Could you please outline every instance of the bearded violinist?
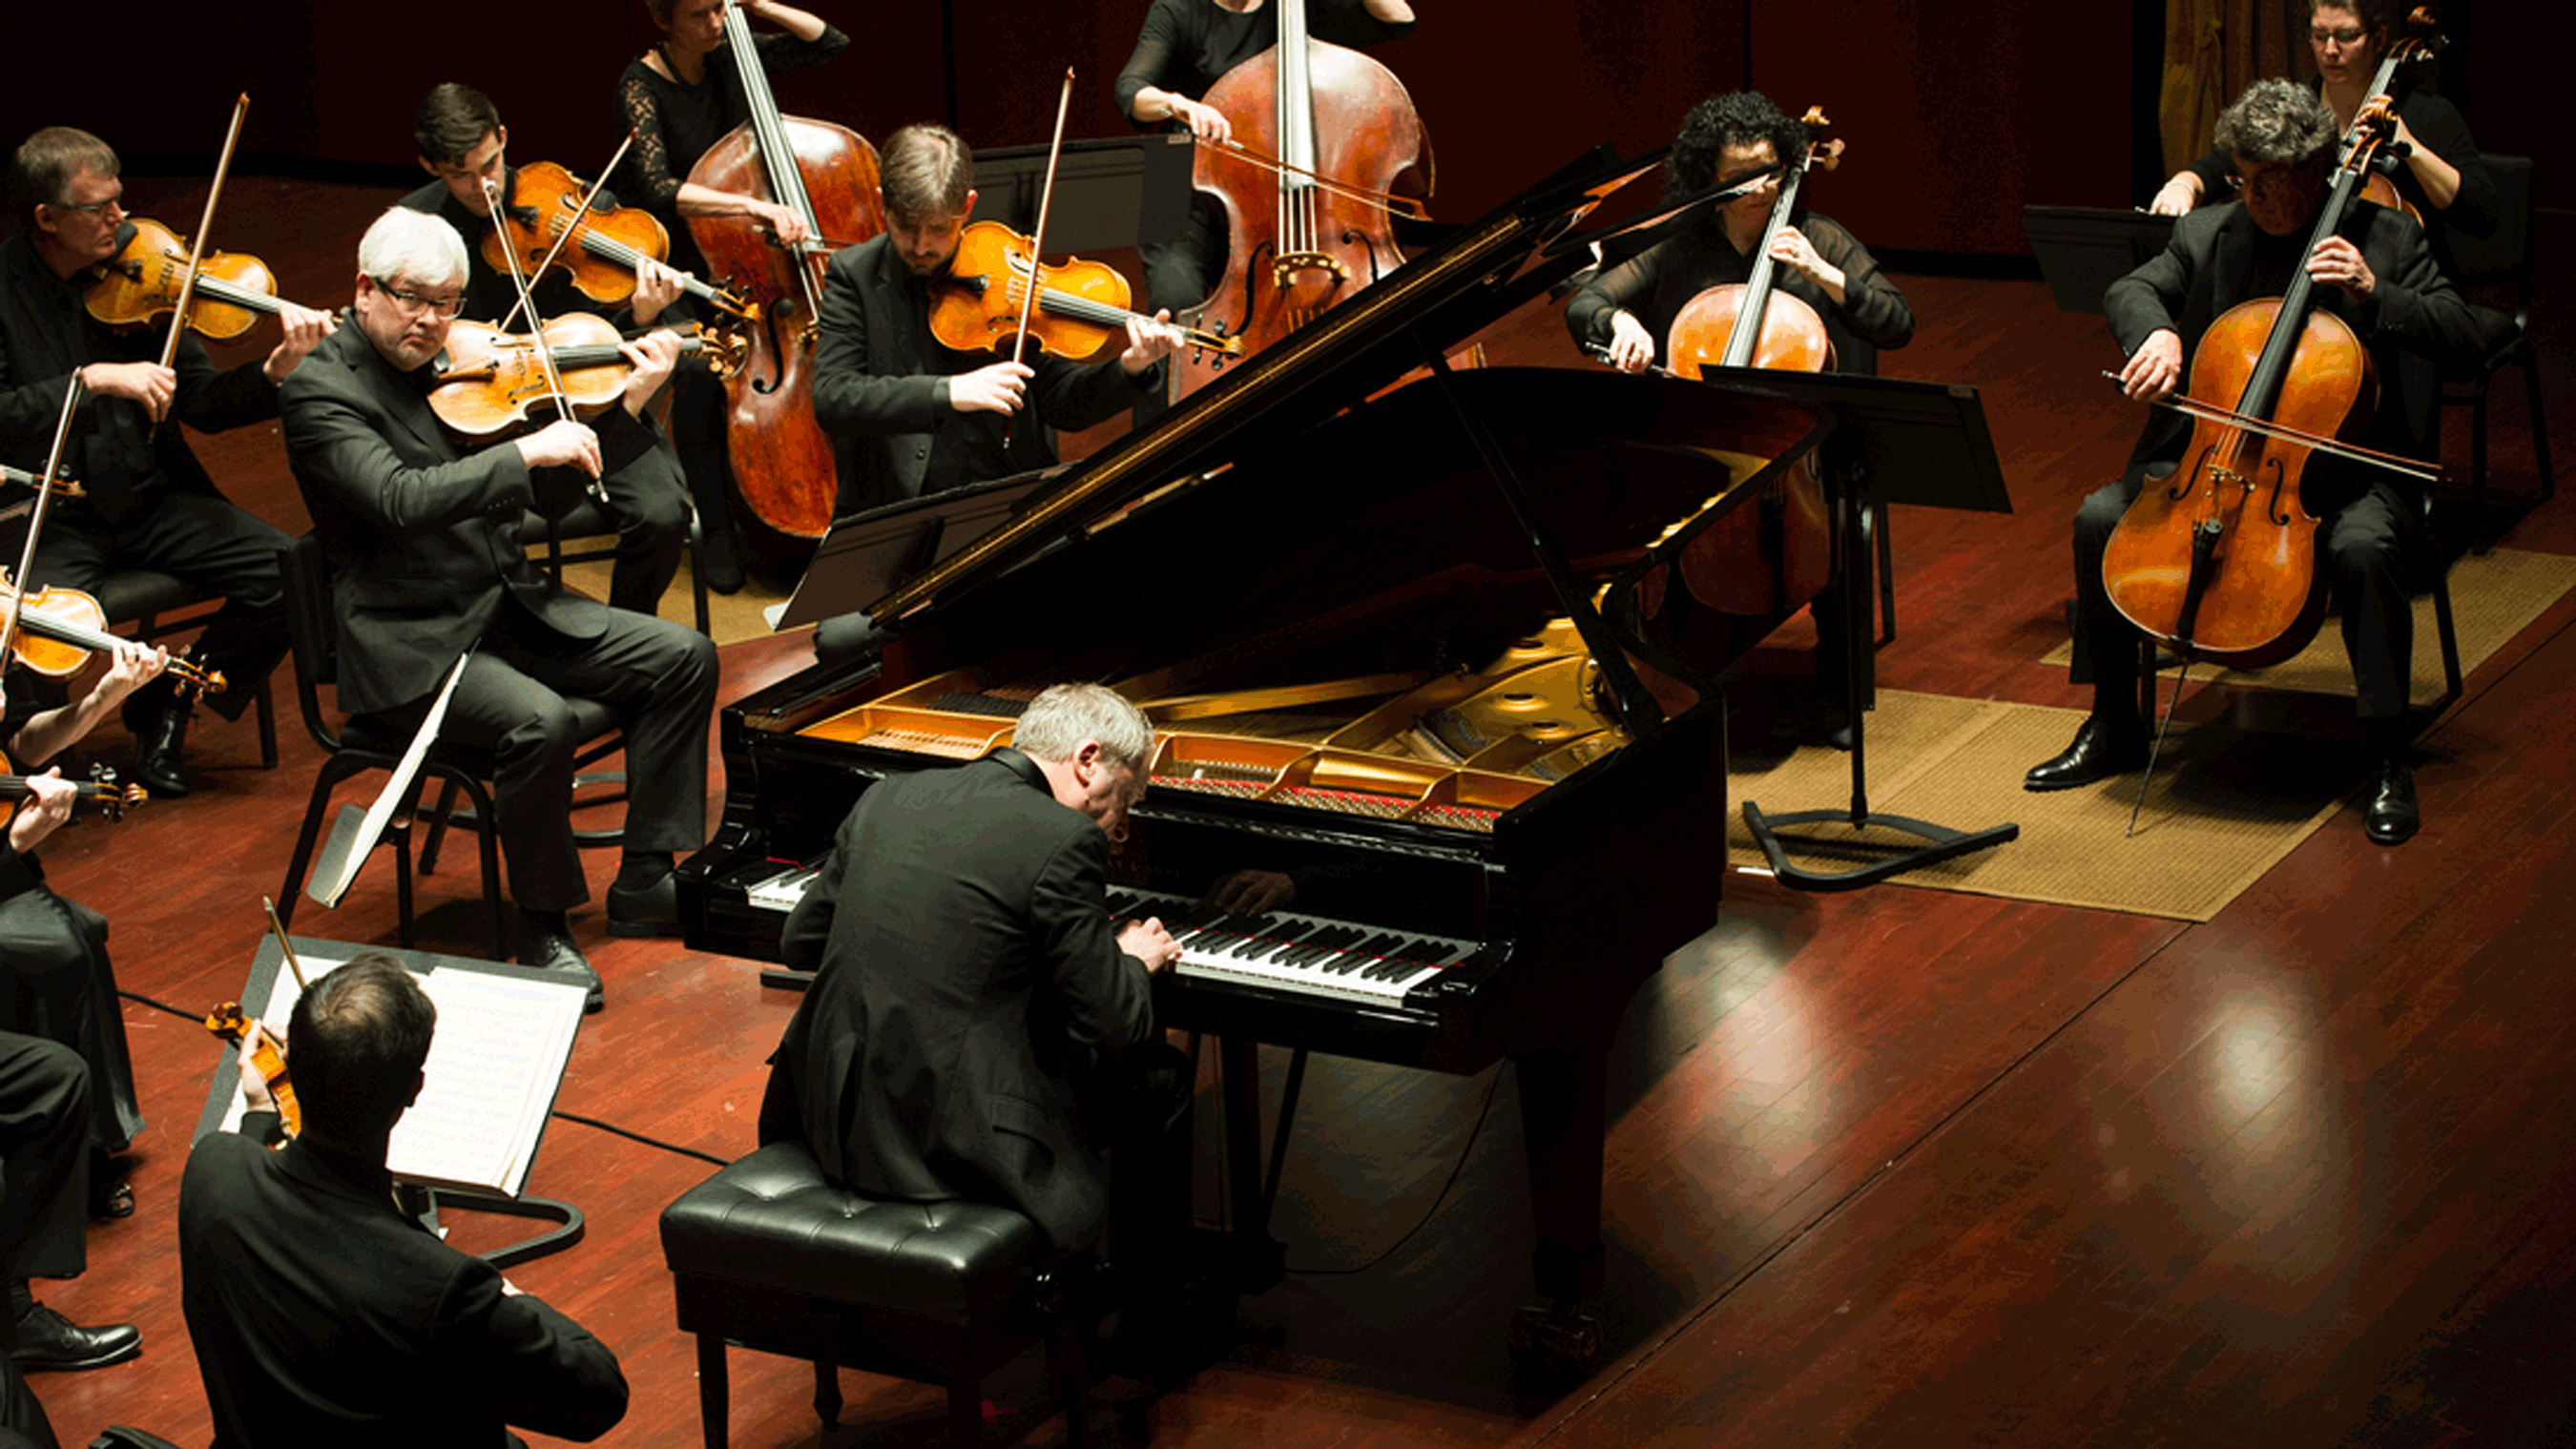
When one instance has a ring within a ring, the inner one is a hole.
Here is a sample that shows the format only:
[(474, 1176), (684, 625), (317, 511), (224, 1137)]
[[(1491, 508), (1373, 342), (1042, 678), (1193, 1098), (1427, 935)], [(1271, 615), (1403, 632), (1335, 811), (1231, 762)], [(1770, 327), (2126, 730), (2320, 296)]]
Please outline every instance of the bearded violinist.
[[(1564, 319), (1576, 343), (1602, 349), (1611, 364), (1631, 373), (1662, 362), (1673, 320), (1692, 299), (1710, 287), (1746, 283), (1780, 188), (1776, 178), (1742, 198), (1720, 205), (1697, 225), (1591, 277), (1568, 304)], [(1822, 320), (1840, 371), (1874, 375), (1878, 351), (1900, 349), (1911, 340), (1914, 324), (1905, 296), (1883, 275), (1868, 250), (1837, 222), (1804, 212), (1773, 241), (1779, 287), (1813, 307)], [(1740, 92), (1708, 98), (1685, 116), (1666, 165), (1666, 200), (1745, 180), (1802, 153), (1807, 134), (1759, 92)], [(1820, 679), (1840, 677), (1843, 621), (1839, 592), (1829, 588), (1812, 602)], [(1826, 733), (1848, 749), (1848, 723), (1830, 721), (1838, 703), (1829, 707)]]
[(396, 206), (377, 219), (360, 243), (351, 317), (283, 391), (287, 456), (331, 565), (340, 632), (339, 703), (402, 739), (415, 729), (460, 653), (473, 650), (442, 725), (442, 737), (494, 753), (498, 827), (521, 920), (521, 961), (586, 979), (593, 1009), (602, 1001), (598, 978), (572, 937), (567, 912), (590, 897), (569, 821), (576, 736), (565, 695), (608, 703), (623, 723), (629, 785), (622, 866), (607, 896), (608, 932), (629, 938), (679, 933), (672, 855), (703, 846), (707, 731), (718, 674), (713, 643), (684, 626), (553, 590), (527, 558), (519, 531), (532, 503), (561, 512), (589, 477), (612, 476), (659, 445), (638, 415), (677, 359), (677, 338), (660, 331), (622, 346), (631, 370), (623, 399), (593, 426), (562, 419), (518, 438), (467, 449), (436, 422), (424, 395), (462, 299), (467, 269), (463, 239), (443, 220)]
[[(77, 371), (86, 390), (66, 463), (89, 494), (55, 506), (35, 557), (32, 585), (60, 584), (92, 593), (111, 571), (148, 567), (227, 598), (193, 646), (196, 661), (226, 676), (230, 687), (207, 702), (225, 720), (237, 719), (287, 647), (275, 559), (287, 536), (226, 500), (189, 448), (179, 423), (209, 433), (275, 417), (277, 387), (331, 328), (328, 314), (281, 303), (282, 338), (265, 357), (219, 372), (193, 334), (182, 339), (172, 368), (159, 365), (160, 329), (115, 333), (88, 317), (83, 303), (89, 269), (118, 255), (126, 233), (118, 156), (86, 132), (58, 126), (37, 132), (16, 150), (11, 171), (11, 210), (27, 229), (0, 246), (0, 457), (22, 469), (43, 467), (70, 376)], [(125, 721), (138, 742), (133, 778), (159, 797), (189, 792), (182, 761), (192, 703), (167, 677), (125, 702)]]
[[(514, 312), (518, 293), (509, 275), (489, 264), (476, 242), (492, 223), (482, 187), (492, 183), (511, 206), (516, 173), (505, 163), (506, 129), (489, 97), (471, 87), (449, 82), (433, 89), (414, 111), (413, 130), (420, 166), (438, 179), (401, 200), (405, 208), (441, 217), (468, 239), (468, 268), (463, 317), (496, 325)], [(688, 499), (677, 456), (666, 444), (607, 478), (607, 509), (618, 536), (608, 601), (614, 606), (650, 615), (676, 572), (688, 527)], [(649, 328), (679, 294), (679, 273), (646, 256), (640, 259), (630, 317), (612, 318), (622, 327)], [(529, 281), (531, 293), (544, 319), (570, 311), (599, 310), (576, 292), (564, 272), (553, 270)], [(534, 328), (523, 316), (510, 330), (524, 333)], [(602, 193), (602, 202), (614, 206), (615, 197)]]
[[(2383, 380), (2409, 350), (2447, 364), (2476, 354), (2477, 324), (2433, 261), (2419, 228), (2400, 212), (2357, 203), (2339, 232), (2307, 251), (2306, 238), (2323, 210), (2341, 127), (2315, 92), (2284, 79), (2256, 82), (2218, 118), (2216, 135), (2242, 185), (2238, 199), (2182, 217), (2165, 252), (2112, 286), (2104, 299), (2115, 336), (2129, 357), (2120, 377), (2128, 397), (2149, 403), (2172, 397), (2182, 386), (2188, 361), (2212, 320), (2239, 301), (2282, 294), (2300, 268), (2318, 285), (2316, 305), (2341, 315), (2370, 352)], [(2363, 822), (2370, 840), (2396, 846), (2417, 833), (2421, 814), (2405, 752), (2413, 630), (2407, 559), (2420, 548), (2422, 498), (2412, 481), (2384, 470), (2345, 465), (2320, 453), (2311, 459), (2303, 482), (2305, 509), (2319, 519), (2319, 574), (2334, 587), (2354, 676), (2369, 779)], [(2109, 537), (2143, 485), (2171, 474), (2194, 432), (2188, 417), (2161, 409), (2152, 414), (2122, 478), (2090, 495), (2074, 520), (2078, 669), (2091, 671), (2094, 708), (2066, 751), (2029, 769), (2025, 787), (2036, 792), (2072, 788), (2144, 768), (2150, 750), (2147, 724), (2139, 712), (2141, 637), (2112, 604), (2104, 584), (2103, 557)], [(2429, 421), (2401, 389), (2383, 386), (2365, 447), (2421, 457)]]
[[(836, 517), (1045, 466), (1055, 461), (1050, 429), (1096, 426), (1158, 389), (1177, 333), (1137, 318), (1128, 321), (1124, 347), (1096, 362), (1077, 364), (1030, 349), (1025, 362), (949, 350), (932, 337), (929, 322), (933, 288), (948, 274), (975, 203), (973, 154), (964, 141), (944, 128), (921, 124), (894, 133), (880, 155), (880, 177), (887, 232), (835, 255), (827, 268), (814, 387), (817, 420), (842, 440)], [(817, 652), (828, 661), (866, 646), (868, 620), (856, 615), (828, 621), (817, 631)], [(1034, 406), (1036, 427), (1017, 415)]]

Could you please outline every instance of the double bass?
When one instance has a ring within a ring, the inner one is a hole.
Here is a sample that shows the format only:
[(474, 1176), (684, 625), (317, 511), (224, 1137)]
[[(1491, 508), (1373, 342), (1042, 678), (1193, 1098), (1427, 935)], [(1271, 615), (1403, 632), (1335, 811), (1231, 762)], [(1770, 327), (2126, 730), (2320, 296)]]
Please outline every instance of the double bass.
[(838, 486), (833, 447), (813, 415), (812, 380), (825, 268), (833, 251), (871, 239), (884, 230), (875, 150), (866, 140), (841, 125), (780, 114), (741, 5), (728, 1), (723, 26), (750, 117), (699, 158), (686, 180), (709, 189), (764, 197), (798, 215), (808, 238), (783, 246), (759, 222), (743, 217), (690, 217), (690, 230), (719, 286), (758, 312), (758, 323), (744, 328), (749, 346), (742, 366), (728, 380), (728, 441), (734, 484), (751, 516), (782, 536), (818, 540), (829, 524)]
[[(1187, 327), (1241, 340), (1245, 352), (1258, 352), (1402, 264), (1390, 221), (1403, 196), (1429, 196), (1433, 168), (1427, 135), (1406, 89), (1386, 67), (1352, 49), (1311, 39), (1305, 0), (1277, 0), (1277, 44), (1219, 77), (1202, 101), (1227, 116), (1236, 138), (1228, 147), (1199, 146), (1193, 165), (1193, 185), (1219, 199), (1228, 221), (1229, 251), (1222, 278), (1204, 302), (1179, 318)], [(1174, 361), (1175, 395), (1183, 398), (1212, 382), (1228, 354), (1201, 351)]]
[(2191, 359), (2186, 392), (2171, 404), (2196, 419), (2190, 444), (2174, 473), (2143, 488), (2112, 533), (2102, 565), (2109, 599), (2130, 622), (2178, 656), (2233, 667), (2258, 667), (2292, 657), (2314, 637), (2325, 612), (2328, 592), (2316, 568), (2316, 518), (2302, 500), (2304, 469), (2318, 451), (2435, 477), (2440, 470), (2338, 442), (2368, 427), (2377, 390), (2370, 352), (2340, 316), (2313, 305), (2315, 289), (2305, 261), (2339, 229), (2360, 191), (2363, 178), (2394, 133), (2394, 114), (2385, 95), (2372, 99), (2345, 138), (2333, 182), (2284, 296), (2241, 302), (2210, 323)]
[[(1818, 107), (1810, 107), (1799, 123), (1808, 138), (1802, 155), (1782, 159), (1780, 185), (1745, 282), (1708, 288), (1683, 305), (1669, 328), (1665, 350), (1671, 372), (1696, 380), (1708, 365), (1820, 372), (1835, 366), (1834, 348), (1814, 307), (1792, 294), (1776, 291), (1777, 263), (1770, 249), (1795, 212), (1802, 183), (1811, 166), (1831, 170), (1839, 163), (1843, 143), (1823, 139), (1831, 124)], [(1820, 593), (1831, 580), (1833, 557), (1830, 521), (1821, 483), (1806, 459), (1783, 471), (1755, 506), (1739, 509), (1702, 535), (1681, 555), (1682, 574), (1695, 597), (1719, 612), (1756, 616), (1790, 611)]]

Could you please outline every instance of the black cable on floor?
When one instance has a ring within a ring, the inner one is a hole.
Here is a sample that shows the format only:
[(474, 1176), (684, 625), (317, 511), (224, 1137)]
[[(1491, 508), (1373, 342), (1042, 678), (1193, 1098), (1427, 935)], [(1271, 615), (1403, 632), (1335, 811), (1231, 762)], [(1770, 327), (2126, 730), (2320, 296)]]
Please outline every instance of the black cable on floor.
[(1401, 1236), (1369, 1261), (1353, 1267), (1331, 1268), (1307, 1268), (1288, 1266), (1282, 1271), (1303, 1276), (1351, 1276), (1374, 1269), (1388, 1259), (1435, 1217), (1460, 1176), (1480, 1135), (1498, 1090), (1502, 1073), (1498, 1068), (1494, 1074), (1474, 1125), (1448, 1177), (1421, 1219)]

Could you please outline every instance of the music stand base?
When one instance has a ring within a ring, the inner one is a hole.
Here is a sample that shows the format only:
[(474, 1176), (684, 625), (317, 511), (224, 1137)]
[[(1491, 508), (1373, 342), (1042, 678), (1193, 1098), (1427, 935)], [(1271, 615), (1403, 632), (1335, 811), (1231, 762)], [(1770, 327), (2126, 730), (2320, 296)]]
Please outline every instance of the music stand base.
[[(1764, 851), (1776, 879), (1794, 888), (1820, 893), (1856, 889), (1880, 882), (1899, 874), (2018, 839), (2019, 827), (2014, 822), (1978, 831), (1964, 832), (1906, 817), (1874, 813), (1853, 814), (1850, 810), (1809, 810), (1767, 817), (1753, 801), (1745, 801), (1742, 812), (1749, 831)], [(1781, 828), (1837, 823), (1857, 830), (1878, 829), (1894, 831), (1930, 842), (1922, 847), (1891, 850), (1880, 859), (1844, 872), (1813, 871), (1793, 864), (1778, 841)]]
[(571, 1247), (584, 1237), (587, 1228), (581, 1210), (566, 1202), (533, 1196), (509, 1198), (431, 1189), (435, 1203), (461, 1210), (546, 1221), (557, 1225), (531, 1237), (479, 1255), (502, 1270)]

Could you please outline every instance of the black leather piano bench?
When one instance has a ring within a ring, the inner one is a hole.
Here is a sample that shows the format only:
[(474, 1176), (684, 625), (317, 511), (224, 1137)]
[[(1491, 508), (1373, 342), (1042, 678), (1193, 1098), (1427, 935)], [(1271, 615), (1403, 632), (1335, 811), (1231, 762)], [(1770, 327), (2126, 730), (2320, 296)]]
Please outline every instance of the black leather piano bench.
[(1084, 1334), (1071, 1304), (1095, 1295), (1071, 1291), (1036, 1224), (1013, 1210), (959, 1201), (922, 1204), (871, 1199), (829, 1182), (803, 1144), (774, 1142), (718, 1171), (665, 1208), (659, 1224), (667, 1264), (674, 1275), (678, 1326), (697, 1337), (704, 1438), (708, 1449), (724, 1449), (728, 1441), (727, 1345), (810, 1360), (816, 1367), (816, 1408), (827, 1431), (839, 1422), (838, 1366), (947, 1387), (949, 1437), (961, 1447), (981, 1442), (983, 1378), (1041, 1342), (1048, 1345), (1074, 1444), (1084, 1439)]

